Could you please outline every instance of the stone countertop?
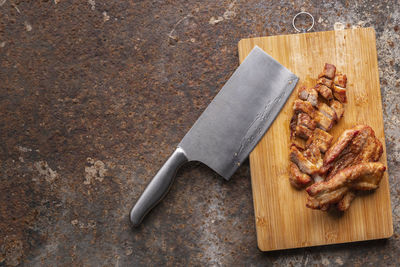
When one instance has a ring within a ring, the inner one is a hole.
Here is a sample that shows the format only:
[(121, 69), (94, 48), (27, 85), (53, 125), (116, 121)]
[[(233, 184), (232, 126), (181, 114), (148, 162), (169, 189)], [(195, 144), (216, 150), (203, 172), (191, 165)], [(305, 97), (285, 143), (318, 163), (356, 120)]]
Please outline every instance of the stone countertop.
[[(400, 119), (399, 114), (400, 92), (400, 7), (396, 1), (272, 1), (248, 0), (210, 1), (103, 1), (98, 0), (78, 1), (56, 0), (38, 1), (0, 0), (0, 266), (106, 266), (269, 265), (284, 266), (323, 265), (374, 266), (400, 265), (400, 187)], [(316, 18), (315, 31), (370, 26), (376, 30), (392, 202), (394, 233), (391, 239), (264, 253), (257, 248), (248, 160), (228, 183), (205, 166), (197, 163), (189, 163), (179, 172), (175, 183), (165, 200), (158, 205), (138, 229), (131, 229), (128, 218), (129, 210), (147, 184), (184, 135), (238, 65), (237, 43), (241, 38), (294, 33), (290, 21), (299, 10), (310, 11)]]

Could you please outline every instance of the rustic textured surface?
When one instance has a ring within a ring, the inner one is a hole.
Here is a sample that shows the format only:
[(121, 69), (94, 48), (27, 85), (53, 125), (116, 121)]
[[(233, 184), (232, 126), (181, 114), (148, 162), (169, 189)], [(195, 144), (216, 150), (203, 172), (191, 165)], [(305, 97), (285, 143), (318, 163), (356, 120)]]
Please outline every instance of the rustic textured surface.
[[(55, 266), (85, 266), (180, 265), (308, 265), (399, 265), (400, 241), (400, 121), (399, 117), (400, 89), (400, 8), (397, 1), (322, 2), (318, 1), (277, 1), (273, 3), (262, 1), (134, 1), (34, 1), (0, 0), (0, 259), (0, 266)], [(128, 220), (128, 211), (151, 178), (238, 64), (237, 43), (241, 38), (292, 33), (291, 19), (302, 7), (316, 16), (316, 31), (355, 26), (371, 26), (376, 29), (393, 213), (395, 235), (388, 240), (265, 253), (257, 250), (248, 162), (227, 183), (204, 166), (194, 163), (186, 165), (178, 174), (177, 180), (167, 198), (153, 211), (140, 228), (132, 230)]]

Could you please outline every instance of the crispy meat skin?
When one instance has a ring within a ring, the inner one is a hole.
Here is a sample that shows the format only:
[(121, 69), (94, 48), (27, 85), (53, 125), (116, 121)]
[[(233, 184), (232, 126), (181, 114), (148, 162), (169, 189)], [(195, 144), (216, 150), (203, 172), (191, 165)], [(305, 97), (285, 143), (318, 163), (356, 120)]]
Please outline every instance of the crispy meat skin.
[(331, 64), (325, 63), (323, 71), (321, 74), (319, 74), (318, 78), (325, 77), (332, 80), (333, 79), (334, 79), (336, 71), (336, 67), (335, 66)]
[(332, 135), (331, 135), (325, 131), (322, 130), (318, 128), (316, 128), (313, 132), (312, 136), (308, 139), (306, 145), (309, 146), (312, 144), (319, 148), (322, 153), (324, 153), (327, 151), (331, 144), (333, 139)]
[(336, 113), (331, 107), (326, 104), (322, 102), (321, 102), (319, 103), (318, 104), (318, 110), (324, 114), (327, 117), (332, 120), (336, 121), (338, 120), (337, 117)]
[(332, 90), (326, 86), (321, 84), (317, 84), (314, 88), (317, 92), (318, 91), (321, 96), (326, 99), (329, 100), (333, 99), (333, 97)]
[(290, 162), (290, 175), (289, 180), (292, 185), (296, 188), (300, 189), (305, 187), (311, 183), (311, 179), (310, 176), (304, 173), (302, 173), (296, 164), (292, 162)]
[(295, 113), (300, 113), (302, 112), (308, 114), (312, 119), (314, 116), (314, 109), (310, 102), (306, 101), (299, 100), (295, 100), (293, 107), (293, 109)]
[(333, 85), (333, 94), (336, 99), (343, 103), (345, 103), (347, 102), (346, 89), (336, 85)]
[(312, 133), (312, 130), (311, 130), (306, 127), (302, 125), (298, 125), (296, 126), (295, 135), (298, 137), (307, 140), (311, 137)]
[(342, 103), (336, 100), (331, 100), (330, 105), (330, 107), (334, 110), (336, 114), (337, 120), (339, 120), (343, 117), (344, 111), (344, 107)]
[(371, 127), (364, 125), (359, 125), (348, 130), (344, 131), (337, 141), (326, 153), (324, 159), (323, 167), (321, 168), (321, 172), (328, 174), (326, 178), (328, 180), (332, 178), (337, 172), (349, 166), (364, 162), (373, 162), (378, 161), (383, 152), (383, 147), (381, 142), (377, 139), (373, 130)]
[(345, 211), (349, 208), (351, 203), (354, 199), (356, 196), (356, 192), (351, 190), (344, 195), (344, 196), (337, 204), (337, 209), (340, 211)]
[[(308, 187), (306, 190), (309, 195), (306, 206), (313, 209), (320, 209), (325, 207), (328, 205), (340, 202), (350, 190), (372, 190), (377, 189), (386, 168), (381, 162), (365, 162), (340, 170), (330, 181), (318, 182)], [(348, 202), (351, 196), (347, 196), (344, 202)]]
[(296, 164), (302, 172), (307, 174), (310, 175), (317, 174), (319, 170), (319, 167), (318, 167), (309, 160), (299, 151), (297, 147), (293, 146), (291, 148), (290, 157), (291, 161)]
[(325, 131), (329, 131), (332, 127), (334, 122), (333, 120), (329, 118), (319, 111), (315, 111), (314, 114), (314, 119), (317, 125), (317, 127)]
[(305, 149), (306, 145), (304, 140), (299, 138), (294, 137), (292, 138), (291, 139), (291, 146), (295, 146), (296, 147), (300, 150), (303, 151)]
[(345, 74), (337, 73), (335, 77), (334, 76), (334, 81), (333, 81), (335, 85), (337, 85), (343, 88), (346, 88), (347, 82), (347, 76)]
[(317, 106), (318, 102), (318, 93), (315, 89), (311, 88), (309, 89), (304, 86), (302, 86), (298, 91), (298, 95), (300, 99), (306, 101), (310, 102), (313, 107)]
[(306, 127), (311, 130), (314, 130), (316, 128), (316, 124), (315, 122), (308, 114), (304, 113), (300, 113), (299, 112), (298, 117), (297, 125), (302, 125)]
[(326, 77), (322, 77), (318, 79), (317, 82), (319, 84), (321, 84), (327, 86), (329, 88), (333, 87), (332, 86), (333, 81), (330, 79), (324, 78)]

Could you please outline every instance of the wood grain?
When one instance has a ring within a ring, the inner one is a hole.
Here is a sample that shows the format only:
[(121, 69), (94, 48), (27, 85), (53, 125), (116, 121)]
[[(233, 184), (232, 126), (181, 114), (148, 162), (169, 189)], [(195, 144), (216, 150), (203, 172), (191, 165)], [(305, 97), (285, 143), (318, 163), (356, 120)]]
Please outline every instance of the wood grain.
[(325, 62), (335, 64), (338, 70), (346, 74), (348, 78), (347, 102), (344, 117), (331, 131), (335, 140), (342, 131), (357, 124), (366, 124), (371, 126), (384, 146), (384, 152), (380, 160), (387, 166), (383, 123), (383, 119), (374, 28), (369, 28), (299, 34), (243, 39), (238, 43), (240, 63), (256, 44), (298, 76), (300, 80), (295, 90), (271, 127), (250, 155), (251, 176), (257, 233), (258, 247), (264, 251), (377, 239), (390, 237), (393, 233), (388, 176), (386, 172), (378, 190), (372, 194), (356, 198), (348, 211), (341, 216), (316, 210), (305, 208), (306, 192), (295, 190), (288, 182), (289, 154), (289, 122), (292, 115), (292, 105), (297, 96), (297, 89), (300, 85), (313, 86)]

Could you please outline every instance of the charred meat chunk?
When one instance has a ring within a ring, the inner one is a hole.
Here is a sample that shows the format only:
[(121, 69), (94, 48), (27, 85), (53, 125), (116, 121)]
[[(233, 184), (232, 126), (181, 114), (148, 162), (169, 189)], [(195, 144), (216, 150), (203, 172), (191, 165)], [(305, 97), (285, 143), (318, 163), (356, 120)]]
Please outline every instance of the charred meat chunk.
[(321, 84), (317, 84), (314, 88), (321, 96), (327, 100), (329, 100), (333, 99), (333, 97), (332, 90), (326, 86)]
[(348, 208), (347, 202), (353, 197), (345, 195), (351, 190), (372, 190), (377, 189), (386, 169), (386, 168), (381, 162), (364, 162), (341, 170), (333, 177), (328, 181), (318, 182), (308, 187), (306, 190), (308, 194), (307, 207), (314, 209), (324, 209), (328, 205), (338, 203), (346, 196), (343, 205)]
[(333, 139), (332, 135), (331, 135), (325, 131), (322, 130), (318, 128), (316, 128), (313, 132), (312, 136), (308, 139), (306, 145), (309, 146), (312, 144), (320, 149), (321, 152), (324, 153), (327, 151), (331, 144)]
[(303, 188), (309, 185), (311, 182), (312, 181), (309, 175), (302, 173), (296, 164), (292, 162), (290, 162), (290, 175), (289, 180), (292, 186), (299, 189)]
[(321, 78), (321, 77), (325, 77), (332, 80), (333, 79), (334, 79), (336, 71), (336, 67), (335, 66), (331, 64), (325, 63), (323, 71), (318, 77)]

